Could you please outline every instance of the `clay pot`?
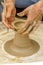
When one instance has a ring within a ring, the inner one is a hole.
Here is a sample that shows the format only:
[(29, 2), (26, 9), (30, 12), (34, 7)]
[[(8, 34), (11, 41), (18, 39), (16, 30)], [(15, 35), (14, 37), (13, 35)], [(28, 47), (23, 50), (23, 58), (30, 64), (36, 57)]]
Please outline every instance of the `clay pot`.
[[(18, 57), (26, 57), (26, 56), (29, 56), (35, 54), (39, 49), (40, 47), (39, 44), (36, 41), (30, 39), (28, 34), (22, 35), (22, 34), (20, 34), (18, 32), (16, 32), (15, 36), (14, 36), (14, 39), (12, 39), (13, 40), (8, 41), (4, 44), (4, 48), (6, 52), (9, 53), (10, 55), (12, 55), (12, 56), (18, 56)], [(15, 25), (17, 28), (20, 29), (20, 27), (22, 27), (23, 24), (23, 22), (18, 22), (18, 23), (16, 22)], [(17, 23), (17, 24), (16, 23)]]

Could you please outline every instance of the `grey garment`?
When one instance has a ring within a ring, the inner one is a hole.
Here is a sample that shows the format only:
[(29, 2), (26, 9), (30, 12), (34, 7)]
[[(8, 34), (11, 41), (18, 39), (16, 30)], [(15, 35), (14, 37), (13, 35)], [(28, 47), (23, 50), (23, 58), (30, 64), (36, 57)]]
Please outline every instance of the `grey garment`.
[(0, 6), (0, 19), (1, 21), (1, 16), (3, 8), (1, 4)]
[(4, 0), (0, 0), (0, 2), (4, 2)]
[(32, 0), (30, 1), (36, 2), (40, 1), (38, 0)]
[(1, 17), (1, 16), (3, 9), (3, 5), (2, 7), (1, 2), (4, 2), (4, 0), (0, 0), (0, 22), (2, 20)]
[(25, 8), (31, 5), (32, 4), (33, 4), (39, 1), (40, 0), (16, 0), (16, 7), (21, 8)]
[(24, 8), (30, 5), (31, 4), (32, 4), (34, 3), (30, 0), (16, 0), (16, 7), (20, 8)]

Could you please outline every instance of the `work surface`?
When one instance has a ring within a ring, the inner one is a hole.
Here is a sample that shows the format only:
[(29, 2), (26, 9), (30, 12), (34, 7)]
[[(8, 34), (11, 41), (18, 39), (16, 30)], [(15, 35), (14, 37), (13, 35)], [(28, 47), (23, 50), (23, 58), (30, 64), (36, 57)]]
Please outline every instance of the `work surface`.
[[(36, 62), (36, 61), (43, 61), (43, 24), (40, 25), (39, 28), (34, 32), (34, 34), (30, 34), (30, 38), (37, 41), (39, 44), (40, 45), (40, 48), (39, 51), (37, 53), (31, 56), (28, 57), (25, 57), (25, 58), (17, 58), (16, 56), (15, 58), (11, 58), (7, 53), (4, 52), (3, 47), (2, 47), (4, 43), (9, 40), (13, 39), (15, 34), (15, 32), (11, 30), (10, 30), (7, 32), (7, 30), (3, 30), (2, 32), (0, 32), (0, 63), (14, 63), (14, 62), (22, 62), (23, 64), (24, 62)], [(5, 31), (4, 33), (3, 31)], [(3, 33), (2, 32), (3, 32)], [(2, 33), (2, 34), (1, 34)]]

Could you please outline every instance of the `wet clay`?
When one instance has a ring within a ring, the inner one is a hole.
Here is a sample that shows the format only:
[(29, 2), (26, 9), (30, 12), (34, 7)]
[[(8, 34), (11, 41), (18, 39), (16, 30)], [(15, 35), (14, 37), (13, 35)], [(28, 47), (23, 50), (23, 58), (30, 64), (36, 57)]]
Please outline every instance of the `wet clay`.
[(25, 35), (17, 34), (17, 32), (13, 40), (11, 40), (5, 43), (4, 48), (6, 52), (14, 56), (16, 56), (23, 57), (32, 55), (38, 51), (40, 47), (38, 43), (36, 41), (29, 39), (28, 35)]
[[(6, 42), (4, 45), (4, 48), (7, 53), (9, 53), (10, 55), (13, 55), (13, 56), (18, 56), (18, 57), (26, 57), (26, 56), (30, 56), (38, 52), (39, 49), (40, 47), (39, 44), (36, 41), (30, 39), (28, 34), (23, 35), (16, 32), (15, 36), (14, 36), (14, 39), (11, 40)], [(18, 26), (18, 25), (17, 25)], [(19, 27), (18, 28), (19, 28)]]

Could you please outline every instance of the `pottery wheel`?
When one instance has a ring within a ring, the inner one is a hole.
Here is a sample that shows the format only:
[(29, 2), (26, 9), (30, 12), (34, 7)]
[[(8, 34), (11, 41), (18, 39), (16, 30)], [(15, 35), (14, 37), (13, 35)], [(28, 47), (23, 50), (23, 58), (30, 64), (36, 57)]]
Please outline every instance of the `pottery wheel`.
[(6, 42), (4, 45), (4, 48), (6, 52), (13, 56), (23, 57), (30, 56), (38, 52), (39, 48), (40, 48), (39, 44), (35, 41), (30, 39), (28, 35), (28, 34), (23, 35), (18, 33), (16, 33), (14, 37), (15, 38), (11, 40)]
[[(27, 35), (23, 36), (19, 34), (16, 34), (14, 39), (9, 41), (5, 43), (4, 47), (5, 51), (11, 55), (21, 57), (29, 56), (34, 54), (37, 53), (40, 47), (38, 43), (36, 41), (29, 39), (29, 37)], [(19, 36), (19, 37), (18, 38), (18, 36)]]

